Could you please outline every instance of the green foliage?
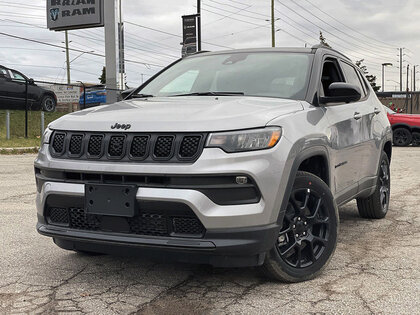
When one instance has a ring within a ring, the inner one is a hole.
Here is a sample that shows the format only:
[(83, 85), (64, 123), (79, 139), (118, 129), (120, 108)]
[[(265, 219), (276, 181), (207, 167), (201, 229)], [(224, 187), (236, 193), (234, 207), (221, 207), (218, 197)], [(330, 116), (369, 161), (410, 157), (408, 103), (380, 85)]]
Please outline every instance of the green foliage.
[(102, 73), (100, 77), (98, 78), (100, 82), (100, 84), (106, 84), (106, 67), (104, 66), (102, 70)]
[(363, 59), (356, 61), (356, 63), (355, 63), (361, 70), (372, 87), (375, 92), (377, 92), (380, 90), (381, 86), (378, 86), (376, 83), (377, 77), (373, 75), (370, 75), (365, 65), (363, 65), (364, 59)]
[(322, 31), (320, 31), (320, 37), (319, 35), (320, 44), (327, 47), (331, 48), (331, 46), (326, 42), (326, 38), (323, 35)]

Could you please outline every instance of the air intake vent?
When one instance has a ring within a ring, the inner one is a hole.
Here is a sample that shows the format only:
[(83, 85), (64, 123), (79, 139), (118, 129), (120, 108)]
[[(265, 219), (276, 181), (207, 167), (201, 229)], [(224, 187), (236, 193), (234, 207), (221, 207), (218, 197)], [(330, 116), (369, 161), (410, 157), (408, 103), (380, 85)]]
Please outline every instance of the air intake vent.
[(124, 152), (124, 148), (125, 136), (111, 136), (108, 149), (108, 154), (112, 157), (122, 157), (122, 156)]
[(135, 136), (132, 141), (130, 152), (131, 156), (135, 158), (143, 158), (146, 156), (149, 137), (147, 136)]
[(98, 157), (102, 155), (102, 147), (103, 135), (92, 135), (89, 140), (88, 149), (88, 154), (92, 157)]
[(72, 135), (70, 139), (69, 152), (72, 155), (80, 155), (82, 152), (82, 147), (83, 135)]
[(64, 133), (55, 133), (52, 145), (53, 149), (56, 154), (60, 154), (63, 153), (64, 149), (65, 135)]
[(174, 137), (172, 136), (159, 136), (156, 141), (154, 152), (155, 157), (161, 159), (170, 158), (170, 157), (172, 153), (173, 143)]
[(185, 136), (182, 141), (179, 153), (180, 157), (185, 158), (191, 158), (195, 156), (198, 152), (200, 144), (201, 138), (201, 136)]

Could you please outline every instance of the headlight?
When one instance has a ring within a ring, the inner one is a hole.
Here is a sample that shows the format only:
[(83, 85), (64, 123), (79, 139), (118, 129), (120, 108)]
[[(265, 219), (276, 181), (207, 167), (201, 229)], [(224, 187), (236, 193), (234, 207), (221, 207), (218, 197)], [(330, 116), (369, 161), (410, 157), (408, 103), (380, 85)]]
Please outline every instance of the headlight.
[(245, 130), (229, 132), (215, 133), (210, 134), (207, 142), (206, 147), (215, 147), (220, 148), (229, 153), (268, 149), (274, 147), (278, 142), (282, 133), (281, 127), (268, 127), (268, 128)]
[(47, 128), (46, 128), (41, 139), (41, 145), (45, 144), (49, 144), (51, 136), (53, 131), (51, 129)]

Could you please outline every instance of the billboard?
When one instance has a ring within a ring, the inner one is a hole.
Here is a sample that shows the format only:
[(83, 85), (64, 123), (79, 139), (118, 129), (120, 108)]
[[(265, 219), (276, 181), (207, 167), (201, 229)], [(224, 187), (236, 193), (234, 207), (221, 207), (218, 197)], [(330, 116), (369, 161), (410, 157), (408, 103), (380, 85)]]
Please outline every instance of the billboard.
[[(100, 27), (104, 26), (103, 7), (103, 0), (47, 0), (47, 27), (51, 30), (58, 31), (94, 27)], [(112, 1), (114, 0), (107, 0)]]

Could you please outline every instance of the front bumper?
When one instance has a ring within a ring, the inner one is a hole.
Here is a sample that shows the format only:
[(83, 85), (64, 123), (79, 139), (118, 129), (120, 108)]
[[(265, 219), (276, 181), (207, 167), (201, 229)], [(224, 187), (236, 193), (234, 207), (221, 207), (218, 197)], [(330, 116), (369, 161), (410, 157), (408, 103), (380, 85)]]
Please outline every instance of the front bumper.
[(166, 261), (171, 260), (181, 262), (208, 264), (219, 267), (240, 267), (261, 265), (264, 261), (266, 252), (272, 248), (278, 234), (280, 227), (275, 224), (262, 227), (238, 229), (207, 230), (205, 237), (201, 239), (191, 239), (148, 237), (133, 236), (114, 233), (96, 233), (85, 231), (79, 231), (38, 223), (37, 229), (40, 234), (54, 238), (54, 242), (60, 247), (69, 250), (74, 250), (123, 255), (140, 255), (144, 257), (153, 258)]
[(44, 181), (36, 199), (38, 218), (37, 231), (44, 235), (53, 237), (57, 245), (66, 249), (79, 250), (107, 253), (139, 252), (143, 255), (174, 257), (175, 260), (211, 264), (217, 266), (250, 266), (263, 264), (265, 253), (273, 246), (281, 226), (277, 223), (282, 221), (281, 206), (292, 164), (288, 156), (291, 144), (283, 137), (275, 148), (263, 151), (228, 154), (219, 149), (204, 149), (199, 159), (192, 164), (136, 163), (102, 162), (56, 159), (51, 156), (46, 145), (42, 146), (34, 165), (38, 169), (75, 172), (117, 174), (160, 175), (170, 176), (184, 175), (182, 176), (241, 174), (248, 176), (253, 179), (259, 190), (261, 197), (258, 202), (239, 204), (223, 205), (213, 202), (206, 194), (194, 189), (185, 189), (146, 187), (139, 186), (136, 196), (137, 202), (173, 202), (183, 204), (190, 208), (205, 228), (205, 234), (200, 238), (158, 237), (107, 232), (77, 230), (48, 224), (45, 213), (48, 199), (51, 195), (84, 199), (84, 183)]

